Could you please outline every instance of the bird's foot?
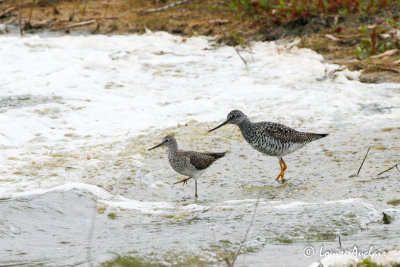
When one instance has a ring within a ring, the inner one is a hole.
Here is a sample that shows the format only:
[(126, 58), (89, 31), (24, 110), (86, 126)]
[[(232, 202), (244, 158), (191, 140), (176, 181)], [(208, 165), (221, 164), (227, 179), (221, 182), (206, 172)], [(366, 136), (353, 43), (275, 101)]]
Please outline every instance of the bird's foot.
[(174, 184), (183, 183), (183, 185), (186, 185), (188, 180), (192, 178), (190, 177), (185, 179), (184, 179), (180, 181), (174, 183)]
[(284, 183), (285, 181), (284, 177), (284, 173), (282, 170), (278, 176), (277, 175), (276, 181), (279, 181), (279, 178), (281, 178), (281, 182)]

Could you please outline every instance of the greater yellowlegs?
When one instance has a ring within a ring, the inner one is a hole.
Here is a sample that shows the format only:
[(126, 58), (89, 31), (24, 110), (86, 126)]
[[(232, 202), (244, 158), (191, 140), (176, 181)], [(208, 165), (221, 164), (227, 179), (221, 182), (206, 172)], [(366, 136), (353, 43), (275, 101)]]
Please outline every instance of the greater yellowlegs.
[(307, 144), (328, 135), (329, 134), (320, 134), (297, 131), (284, 125), (272, 122), (262, 122), (252, 123), (242, 111), (238, 110), (233, 110), (228, 115), (226, 120), (222, 123), (208, 132), (211, 132), (227, 124), (235, 124), (239, 127), (244, 138), (253, 148), (262, 153), (270, 156), (274, 156), (278, 157), (281, 171), (276, 180), (280, 178), (284, 183), (284, 173), (287, 167), (282, 157), (295, 151), (303, 147)]

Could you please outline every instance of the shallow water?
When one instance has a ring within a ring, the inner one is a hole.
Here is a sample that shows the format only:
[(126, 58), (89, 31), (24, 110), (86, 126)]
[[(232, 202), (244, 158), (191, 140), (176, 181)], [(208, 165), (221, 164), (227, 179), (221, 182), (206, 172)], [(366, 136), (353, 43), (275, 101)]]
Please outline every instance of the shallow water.
[[(356, 81), (358, 73), (338, 70), (338, 66), (323, 63), (321, 56), (309, 50), (273, 43), (254, 43), (251, 51), (240, 51), (249, 64), (244, 65), (233, 48), (214, 44), (212, 40), (203, 37), (186, 39), (162, 33), (150, 33), (140, 36), (71, 36), (51, 37), (29, 36), (22, 38), (8, 35), (0, 37), (0, 92), (0, 218), (0, 265), (33, 265), (54, 266), (99, 264), (120, 255), (138, 257), (150, 262), (187, 265), (194, 256), (198, 261), (214, 265), (237, 250), (251, 220), (256, 201), (260, 199), (254, 222), (246, 242), (245, 253), (238, 258), (237, 266), (307, 266), (320, 259), (319, 248), (335, 250), (338, 246), (337, 235), (341, 236), (343, 246), (375, 247), (379, 249), (390, 249), (400, 243), (399, 207), (388, 205), (387, 201), (399, 198), (400, 179), (395, 169), (378, 177), (377, 173), (397, 163), (400, 148), (398, 119), (400, 115), (400, 86), (396, 84), (363, 84)], [(226, 126), (210, 134), (206, 131), (220, 123), (231, 109), (242, 109), (251, 119), (276, 121), (304, 131), (327, 132), (329, 136), (285, 157), (287, 182), (283, 185), (274, 181), (279, 169), (278, 159), (265, 156), (251, 149), (234, 126)], [(146, 151), (168, 134), (175, 134), (181, 149), (204, 151), (228, 151), (226, 157), (216, 162), (199, 181), (199, 199), (195, 201), (193, 180), (186, 187), (172, 184), (182, 178), (169, 167), (165, 148)], [(355, 176), (368, 146), (372, 148), (359, 175)], [(317, 252), (311, 257), (305, 257), (302, 250), (311, 244)], [(393, 224), (382, 225), (382, 211), (393, 217)]]

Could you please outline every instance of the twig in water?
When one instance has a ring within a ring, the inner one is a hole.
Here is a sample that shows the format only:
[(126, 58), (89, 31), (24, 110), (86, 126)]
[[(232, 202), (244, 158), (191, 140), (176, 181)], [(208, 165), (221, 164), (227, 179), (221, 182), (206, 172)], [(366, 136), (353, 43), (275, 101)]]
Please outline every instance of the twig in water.
[(95, 223), (97, 211), (97, 198), (95, 195), (94, 200), (95, 202), (93, 212), (92, 211), (91, 225), (89, 231), (88, 239), (87, 254), (87, 262), (90, 267), (92, 267), (92, 259), (91, 250), (93, 238), (93, 233), (95, 229)]
[(225, 257), (227, 258), (224, 258), (224, 260), (226, 263), (228, 267), (233, 267), (232, 263), (230, 262), (229, 258)]
[(338, 235), (339, 248), (342, 248), (341, 239), (340, 235)]
[(241, 56), (241, 55), (236, 47), (234, 47), (234, 48), (236, 52), (244, 63), (246, 66), (247, 64), (246, 60)]
[(378, 174), (377, 173), (378, 176), (394, 168), (396, 168), (400, 173), (400, 171), (397, 167), (400, 163), (398, 163), (393, 166), (385, 170)]
[(193, 0), (183, 0), (158, 8), (154, 9), (147, 10), (141, 11), (140, 10), (139, 14), (144, 15), (150, 13), (158, 12), (163, 11), (164, 11), (173, 7), (185, 4), (190, 2)]
[(232, 262), (228, 259), (230, 258), (224, 258), (225, 262), (227, 263), (228, 267), (233, 267), (236, 260), (243, 246), (246, 241), (251, 228), (253, 224), (256, 212), (259, 204), (260, 198), (258, 198), (256, 203), (255, 206), (251, 221), (246, 232), (244, 237), (239, 247), (232, 260)]
[(371, 147), (369, 147), (363, 160), (361, 164), (357, 173), (357, 177), (358, 176), (360, 172), (366, 158), (369, 152), (370, 148)]

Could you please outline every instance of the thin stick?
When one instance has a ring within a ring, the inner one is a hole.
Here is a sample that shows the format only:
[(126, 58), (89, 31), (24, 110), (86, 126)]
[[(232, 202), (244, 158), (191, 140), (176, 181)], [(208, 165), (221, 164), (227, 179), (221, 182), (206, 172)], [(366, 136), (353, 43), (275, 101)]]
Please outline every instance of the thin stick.
[(68, 25), (60, 27), (54, 28), (57, 30), (64, 30), (73, 28), (77, 27), (84, 26), (96, 23), (96, 20), (87, 20), (89, 21), (84, 21)]
[(97, 197), (94, 198), (95, 203), (94, 204), (94, 208), (92, 212), (91, 222), (88, 237), (88, 241), (86, 255), (87, 253), (87, 262), (89, 266), (90, 267), (92, 267), (92, 253), (91, 253), (93, 238), (93, 234), (95, 229), (97, 210)]
[(234, 264), (243, 246), (246, 241), (251, 228), (253, 224), (256, 212), (259, 204), (260, 198), (258, 198), (256, 203), (255, 206), (251, 221), (249, 225), (245, 235), (240, 245), (238, 250), (235, 254), (233, 258), (231, 264), (230, 262), (230, 266), (234, 266)]
[(72, 24), (67, 26), (68, 28), (79, 27), (79, 26), (83, 26), (95, 23), (97, 21), (95, 20), (87, 20), (89, 21), (85, 21), (77, 23)]
[(142, 11), (138, 12), (142, 15), (146, 14), (151, 13), (157, 12), (164, 11), (173, 7), (185, 4), (190, 2), (193, 0), (181, 0), (183, 1), (176, 2), (159, 8), (153, 9)]
[(18, 18), (19, 22), (20, 34), (22, 37), (23, 33), (22, 18), (22, 0), (19, 1), (18, 12)]
[(369, 147), (365, 156), (361, 164), (357, 173), (357, 177), (358, 176), (360, 172), (366, 158), (369, 152), (370, 148), (371, 147)]
[(234, 48), (236, 52), (244, 63), (246, 66), (247, 64), (247, 63), (243, 57), (241, 55), (236, 47), (234, 47)]
[(12, 6), (8, 8), (1, 12), (0, 13), (0, 18), (1, 18), (11, 12), (15, 10), (17, 8), (14, 6)]
[(10, 7), (6, 9), (2, 12), (0, 12), (0, 18), (4, 17), (6, 15), (12, 11), (15, 11), (13, 10), (18, 9), (14, 6), (10, 6)]
[(87, 19), (89, 20), (105, 20), (116, 19), (126, 17), (126, 14), (122, 14), (124, 15), (111, 16), (105, 17), (93, 17)]
[(232, 263), (228, 260), (230, 259), (226, 257), (225, 259), (224, 257), (224, 260), (226, 263), (228, 267), (233, 267)]
[(385, 170), (378, 174), (377, 173), (378, 176), (394, 168), (398, 169), (397, 168), (397, 167), (400, 163), (398, 163), (393, 166)]
[(338, 237), (339, 245), (340, 249), (342, 246), (341, 242), (341, 238), (339, 234)]

